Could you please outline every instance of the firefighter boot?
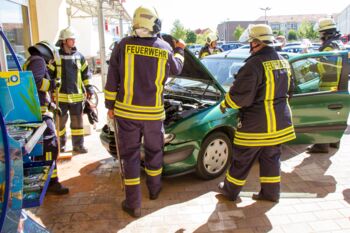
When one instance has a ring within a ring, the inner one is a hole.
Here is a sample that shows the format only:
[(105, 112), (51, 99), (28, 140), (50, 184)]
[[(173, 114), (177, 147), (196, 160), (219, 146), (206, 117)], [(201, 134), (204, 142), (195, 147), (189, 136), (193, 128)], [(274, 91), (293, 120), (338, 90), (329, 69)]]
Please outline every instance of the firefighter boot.
[(158, 199), (158, 197), (162, 189), (161, 187), (157, 192), (153, 193), (149, 192), (149, 198), (150, 200), (154, 200)]
[(134, 209), (127, 206), (125, 199), (123, 202), (122, 200), (122, 209), (131, 216), (135, 218), (137, 218), (141, 216), (141, 208), (134, 208)]
[(225, 184), (224, 182), (220, 182), (218, 185), (218, 187), (219, 193), (220, 193), (224, 196), (229, 200), (232, 201), (236, 201), (236, 198), (233, 198), (225, 188)]
[(54, 181), (50, 181), (47, 191), (50, 193), (52, 193), (58, 195), (62, 195), (67, 194), (69, 193), (69, 189), (61, 184), (59, 181), (55, 180)]
[(88, 149), (86, 147), (82, 146), (75, 146), (77, 147), (73, 147), (73, 154), (83, 154), (88, 153)]
[(260, 194), (253, 194), (252, 197), (253, 200), (261, 200), (273, 202), (277, 203), (279, 202), (279, 198), (274, 198), (266, 197), (259, 193)]

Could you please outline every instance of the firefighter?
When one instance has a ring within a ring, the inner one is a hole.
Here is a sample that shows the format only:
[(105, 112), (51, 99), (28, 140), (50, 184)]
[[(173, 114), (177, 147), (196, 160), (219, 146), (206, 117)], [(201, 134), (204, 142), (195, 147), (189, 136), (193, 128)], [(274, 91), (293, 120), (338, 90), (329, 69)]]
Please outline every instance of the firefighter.
[(209, 55), (216, 54), (223, 52), (223, 50), (219, 47), (217, 46), (217, 42), (219, 38), (218, 37), (216, 34), (212, 33), (211, 34), (210, 33), (206, 39), (206, 43), (204, 47), (202, 47), (199, 53), (199, 58), (202, 58)]
[[(27, 60), (23, 66), (23, 70), (32, 71), (35, 81), (37, 87), (43, 122), (44, 120), (47, 126), (44, 132), (43, 137), (43, 143), (45, 160), (52, 160), (56, 161), (58, 154), (58, 144), (55, 127), (53, 120), (53, 112), (59, 115), (59, 110), (50, 98), (51, 94), (59, 84), (59, 82), (50, 78), (47, 65), (52, 63), (54, 60), (55, 48), (51, 44), (46, 41), (42, 41), (28, 48), (28, 50), (31, 56)], [(57, 174), (57, 165), (55, 165), (48, 188), (48, 191), (56, 194), (67, 194), (70, 190), (65, 187), (59, 182)], [(39, 158), (40, 160), (44, 158)]]
[[(319, 32), (319, 36), (321, 41), (321, 45), (319, 49), (320, 52), (325, 51), (342, 50), (346, 49), (340, 39), (341, 35), (337, 29), (335, 21), (331, 18), (323, 18), (319, 20), (318, 24), (315, 25), (315, 29)], [(341, 69), (338, 69), (333, 72), (326, 72), (329, 73), (336, 73), (336, 75), (322, 75), (322, 70), (328, 69), (335, 69), (332, 67), (327, 67), (324, 65), (319, 64), (317, 68), (319, 73), (321, 74), (320, 80), (320, 90), (326, 91), (329, 90), (333, 90), (337, 89), (339, 82)], [(336, 148), (339, 148), (340, 142), (335, 143), (331, 143), (315, 144), (307, 149), (309, 153), (329, 153), (329, 146)]]
[(68, 112), (69, 112), (71, 124), (70, 123), (73, 149), (73, 154), (80, 154), (87, 153), (88, 151), (84, 144), (83, 113), (83, 104), (84, 98), (90, 99), (94, 93), (93, 87), (91, 85), (91, 73), (89, 69), (88, 64), (83, 55), (77, 51), (75, 44), (76, 34), (72, 28), (68, 27), (60, 31), (59, 38), (56, 44), (59, 48), (59, 52), (60, 58), (56, 60), (54, 65), (50, 65), (49, 68), (56, 78), (61, 80), (62, 85), (59, 88), (59, 92), (58, 96), (59, 106), (62, 112), (59, 122), (60, 149), (63, 153), (66, 149), (67, 134), (66, 133), (66, 123), (68, 119)]
[(270, 26), (263, 24), (250, 25), (242, 35), (239, 41), (244, 42), (249, 41), (251, 56), (246, 59), (245, 64), (239, 71), (235, 77), (233, 84), (220, 105), (221, 112), (225, 113), (227, 108), (239, 109), (236, 130), (233, 143), (233, 156), (230, 167), (227, 172), (224, 182), (219, 183), (218, 187), (221, 193), (229, 199), (235, 201), (238, 196), (246, 181), (249, 171), (253, 165), (255, 159), (258, 159), (260, 168), (260, 179), (261, 189), (259, 193), (252, 196), (253, 200), (265, 200), (275, 202), (279, 202), (280, 188), (280, 166), (281, 144), (296, 138), (292, 121), (290, 107), (288, 101), (288, 92), (292, 83), (290, 66), (287, 60), (277, 53), (273, 47), (274, 38)]
[(285, 36), (281, 35), (279, 35), (276, 37), (276, 41), (279, 43), (278, 46), (275, 46), (275, 50), (280, 52), (281, 51), (282, 51), (286, 44), (286, 40)]
[(126, 199), (122, 203), (122, 209), (133, 217), (141, 217), (140, 159), (141, 138), (143, 137), (143, 146), (145, 153), (145, 164), (146, 182), (149, 192), (149, 199), (156, 200), (161, 190), (161, 179), (163, 159), (163, 148), (164, 134), (163, 121), (165, 117), (163, 94), (164, 86), (169, 74), (179, 75), (183, 69), (185, 43), (181, 40), (173, 41), (174, 51), (170, 44), (160, 38), (161, 22), (156, 11), (153, 7), (140, 6), (134, 12), (132, 24), (133, 35), (122, 39), (113, 50), (110, 62), (105, 89), (105, 105), (108, 110), (108, 115), (110, 119), (116, 118), (118, 134), (118, 145), (124, 170), (124, 179)]

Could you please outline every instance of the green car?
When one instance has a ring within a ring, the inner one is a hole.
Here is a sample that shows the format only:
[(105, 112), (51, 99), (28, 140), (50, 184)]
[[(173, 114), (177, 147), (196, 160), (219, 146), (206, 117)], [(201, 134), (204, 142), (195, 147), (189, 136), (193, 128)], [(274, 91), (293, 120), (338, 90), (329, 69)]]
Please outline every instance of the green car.
[[(230, 109), (223, 115), (220, 110), (219, 104), (224, 98), (225, 93), (232, 84), (235, 75), (243, 64), (245, 59), (249, 56), (248, 50), (241, 49), (233, 50), (206, 57), (201, 60), (198, 59), (186, 48), (184, 68), (180, 76), (173, 76), (169, 78), (165, 87), (164, 105), (166, 112), (166, 118), (164, 122), (165, 132), (164, 159), (163, 176), (174, 176), (194, 172), (202, 179), (211, 179), (219, 176), (227, 169), (232, 155), (232, 145), (238, 110)], [(297, 138), (288, 144), (339, 143), (347, 124), (350, 100), (348, 89), (349, 69), (349, 53), (345, 52), (327, 52), (299, 55), (294, 55), (286, 53), (281, 54), (289, 60), (294, 80), (294, 88), (290, 100)], [(106, 124), (100, 135), (101, 141), (110, 154), (116, 157), (114, 137), (110, 127)], [(338, 86), (326, 89), (321, 87), (321, 81), (322, 77), (335, 77)]]

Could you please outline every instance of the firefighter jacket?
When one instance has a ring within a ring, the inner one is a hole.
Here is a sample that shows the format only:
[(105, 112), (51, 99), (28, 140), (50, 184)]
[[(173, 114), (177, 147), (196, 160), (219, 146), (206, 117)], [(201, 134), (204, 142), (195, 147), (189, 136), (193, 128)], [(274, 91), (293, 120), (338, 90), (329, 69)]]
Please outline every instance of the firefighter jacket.
[(23, 70), (25, 70), (32, 71), (35, 81), (38, 93), (41, 109), (41, 114), (45, 114), (48, 110), (49, 105), (51, 102), (50, 92), (54, 91), (56, 87), (55, 82), (52, 78), (51, 80), (44, 58), (40, 56), (34, 55), (29, 57), (23, 66)]
[(54, 77), (61, 80), (61, 84), (59, 88), (59, 96), (58, 101), (65, 103), (73, 103), (82, 102), (84, 99), (84, 92), (94, 93), (93, 89), (91, 85), (91, 72), (89, 71), (88, 64), (83, 55), (74, 48), (71, 54), (67, 54), (62, 47), (59, 51), (60, 58), (55, 60), (55, 64), (48, 66), (49, 70), (53, 73)]
[[(321, 76), (320, 78), (320, 82), (319, 86), (321, 91), (333, 90), (337, 90), (338, 87), (341, 74), (341, 65), (342, 59), (340, 58), (334, 58), (334, 60), (325, 60), (325, 59), (321, 62), (317, 64), (317, 69)], [(331, 38), (329, 39), (324, 42), (323, 43), (319, 49), (320, 52), (325, 51), (342, 50), (346, 49), (345, 48), (341, 40), (339, 39), (340, 35), (338, 35)]]
[(213, 50), (211, 51), (208, 44), (207, 44), (203, 47), (202, 47), (199, 53), (199, 58), (202, 58), (209, 55), (216, 54), (223, 52), (223, 50), (221, 48), (217, 47), (213, 48)]
[(105, 89), (105, 106), (109, 109), (114, 109), (114, 115), (122, 118), (138, 120), (161, 120), (165, 119), (165, 115), (163, 97), (164, 84), (170, 74), (177, 75), (181, 73), (183, 67), (184, 57), (184, 52), (182, 48), (175, 48), (174, 51), (168, 43), (157, 37), (143, 38), (132, 36), (121, 40), (118, 45), (114, 48), (111, 56)]
[(234, 138), (234, 144), (244, 146), (269, 146), (278, 145), (296, 138), (292, 122), (290, 107), (288, 101), (288, 93), (291, 86), (291, 75), (289, 63), (271, 47), (265, 47), (255, 54), (246, 59), (245, 64), (239, 71), (229, 91), (225, 96), (225, 98), (221, 104), (224, 107), (239, 109), (237, 127)]

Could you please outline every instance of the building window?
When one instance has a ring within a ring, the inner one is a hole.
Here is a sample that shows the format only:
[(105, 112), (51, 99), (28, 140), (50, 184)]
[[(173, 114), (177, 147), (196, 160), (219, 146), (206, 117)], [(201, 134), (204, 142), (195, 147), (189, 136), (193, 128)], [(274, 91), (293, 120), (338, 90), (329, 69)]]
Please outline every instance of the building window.
[[(22, 57), (27, 57), (27, 48), (31, 45), (29, 21), (28, 9), (28, 5), (27, 1), (14, 1), (0, 0), (1, 7), (0, 10), (0, 23), (6, 36), (15, 52), (17, 54)], [(7, 47), (6, 49), (6, 54), (10, 53)], [(8, 67), (8, 69), (13, 69), (13, 67)]]

